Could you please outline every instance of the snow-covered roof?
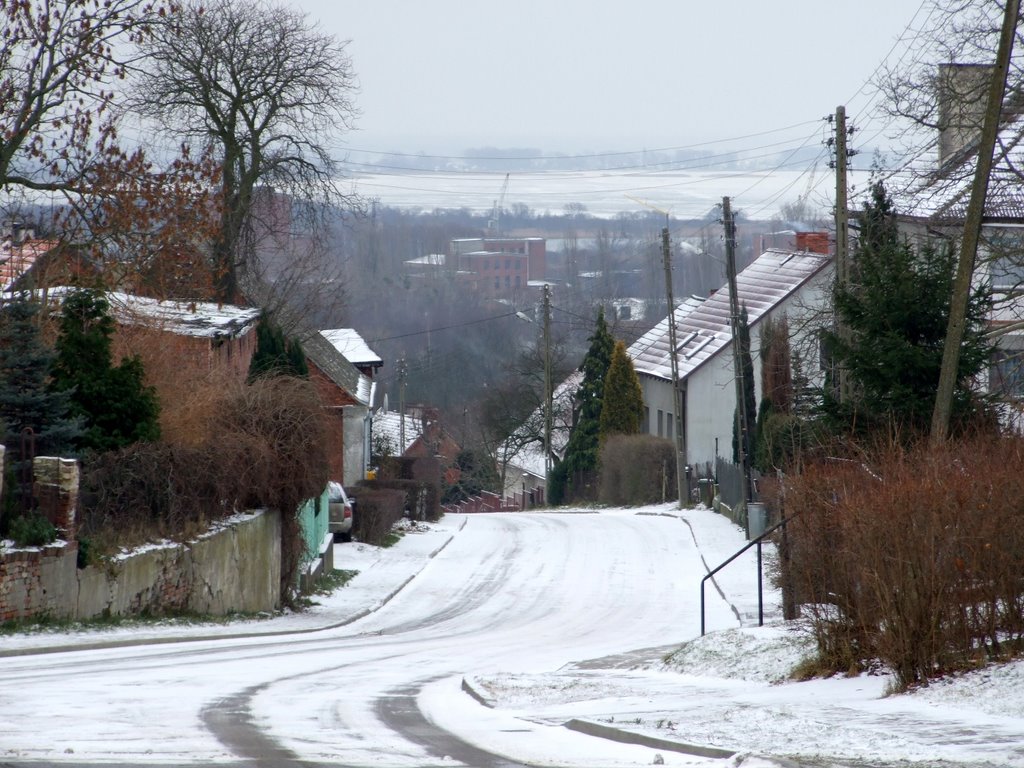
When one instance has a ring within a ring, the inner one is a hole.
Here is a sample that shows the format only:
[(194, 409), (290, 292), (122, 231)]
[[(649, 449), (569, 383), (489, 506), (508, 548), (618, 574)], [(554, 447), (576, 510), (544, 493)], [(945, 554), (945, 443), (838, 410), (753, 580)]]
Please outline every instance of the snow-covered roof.
[(24, 273), (30, 269), (41, 256), (58, 245), (58, 241), (35, 239), (30, 239), (18, 244), (13, 244), (11, 240), (5, 238), (0, 245), (0, 290), (8, 290)]
[[(960, 222), (965, 218), (974, 180), (981, 130), (979, 124), (975, 136), (947, 158), (937, 160), (936, 167), (925, 172), (905, 175), (886, 182), (899, 213), (910, 216), (925, 218), (937, 223)], [(992, 157), (992, 164), (983, 216), (989, 221), (1024, 221), (1024, 113), (1018, 97), (1012, 95), (1004, 109)], [(937, 145), (942, 145), (944, 136), (940, 132)]]
[[(105, 291), (105, 295), (115, 319), (126, 324), (151, 325), (165, 331), (184, 336), (208, 338), (235, 337), (243, 335), (256, 326), (262, 310), (254, 308), (200, 301), (177, 301), (161, 300), (113, 291)], [(47, 300), (60, 301), (69, 293), (79, 289), (69, 286), (60, 286), (46, 289)]]
[[(769, 249), (737, 275), (737, 292), (740, 304), (746, 306), (750, 325), (754, 325), (760, 318), (788, 297), (831, 262), (831, 256), (810, 252), (798, 252)], [(691, 298), (681, 303), (674, 312), (676, 326), (677, 360), (680, 378), (684, 378), (714, 356), (731, 342), (730, 308), (727, 286), (723, 286), (718, 292), (703, 301)], [(669, 356), (669, 318), (665, 318), (630, 346), (628, 353), (638, 373), (671, 380), (671, 360)]]
[[(551, 436), (552, 452), (561, 457), (567, 444), (572, 420), (573, 403), (576, 393), (583, 382), (583, 373), (576, 369), (566, 379), (554, 388), (552, 395), (552, 427)], [(535, 441), (522, 446), (510, 460), (510, 464), (537, 477), (545, 477), (546, 466), (543, 442)], [(533, 434), (543, 434), (543, 408), (536, 408), (526, 421), (506, 442), (516, 445)]]
[(372, 431), (374, 442), (385, 440), (397, 456), (404, 454), (418, 437), (422, 436), (422, 420), (406, 414), (404, 418), (405, 424), (405, 444), (401, 446), (401, 432), (402, 416), (399, 412), (379, 410), (372, 415)]
[(347, 328), (321, 330), (325, 338), (343, 354), (347, 360), (355, 365), (368, 365), (379, 366), (383, 364), (382, 359), (372, 350), (355, 329)]
[(363, 405), (370, 406), (373, 395), (373, 383), (371, 379), (360, 372), (320, 331), (302, 340), (301, 344), (306, 357), (329, 379), (336, 385), (347, 392)]
[(404, 263), (412, 265), (425, 265), (443, 267), (446, 263), (446, 255), (444, 254), (433, 253), (408, 260)]

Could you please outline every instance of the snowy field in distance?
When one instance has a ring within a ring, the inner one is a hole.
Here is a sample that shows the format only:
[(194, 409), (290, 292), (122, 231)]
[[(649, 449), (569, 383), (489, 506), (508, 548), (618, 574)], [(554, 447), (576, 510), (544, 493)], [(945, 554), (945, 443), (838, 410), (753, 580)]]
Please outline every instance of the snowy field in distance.
[[(508, 208), (516, 204), (525, 204), (537, 213), (561, 214), (568, 204), (581, 203), (590, 215), (609, 219), (624, 211), (645, 211), (644, 203), (680, 218), (701, 218), (708, 215), (724, 196), (730, 196), (734, 211), (753, 219), (770, 219), (782, 204), (794, 201), (807, 191), (808, 175), (805, 171), (784, 170), (743, 172), (627, 171), (545, 172), (511, 173), (503, 207)], [(354, 190), (368, 200), (376, 199), (388, 206), (428, 210), (468, 208), (477, 212), (489, 212), (500, 195), (506, 174), (481, 172), (448, 173), (440, 172), (409, 172), (386, 174), (360, 174), (352, 178)], [(811, 201), (823, 209), (828, 207), (829, 174), (817, 173)]]

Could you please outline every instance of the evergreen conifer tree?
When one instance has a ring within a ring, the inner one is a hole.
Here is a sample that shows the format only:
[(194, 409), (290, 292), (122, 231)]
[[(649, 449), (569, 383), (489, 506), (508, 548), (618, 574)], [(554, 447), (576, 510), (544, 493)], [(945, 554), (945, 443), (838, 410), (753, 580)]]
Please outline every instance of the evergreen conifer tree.
[(143, 364), (138, 357), (125, 357), (117, 367), (112, 364), (112, 339), (114, 324), (107, 299), (100, 291), (82, 289), (68, 293), (63, 302), (53, 375), (52, 390), (67, 393), (71, 400), (73, 412), (83, 420), (84, 431), (77, 441), (80, 448), (99, 452), (110, 451), (141, 441), (152, 441), (159, 438), (159, 405), (155, 390), (145, 384)]
[[(584, 375), (582, 384), (576, 394), (576, 414), (563, 459), (555, 468), (559, 483), (564, 482), (571, 490), (572, 478), (577, 473), (592, 473), (598, 468), (600, 419), (603, 404), (604, 384), (610, 364), (614, 341), (607, 327), (603, 308), (599, 308), (594, 332), (589, 338), (590, 346), (580, 368)], [(554, 504), (560, 501), (551, 494), (550, 499)]]
[(74, 442), (81, 432), (80, 422), (72, 416), (69, 393), (53, 391), (49, 387), (54, 355), (41, 341), (37, 324), (38, 304), (17, 297), (0, 306), (0, 435), (7, 450), (5, 468), (3, 530), (7, 530), (11, 512), (17, 505), (21, 482), (30, 481), (30, 475), (24, 474), (31, 456), (22, 456), (22, 435), (25, 428), (32, 429), (31, 447), (35, 455), (74, 455)]
[[(857, 246), (850, 286), (835, 285), (834, 296), (835, 312), (850, 333), (845, 337), (831, 330), (824, 333), (826, 345), (854, 383), (851, 402), (842, 404), (826, 392), (825, 412), (848, 427), (852, 423), (869, 429), (890, 428), (911, 436), (929, 428), (946, 336), (955, 261), (952, 249), (927, 246), (916, 249), (899, 236), (893, 205), (881, 182), (872, 187), (871, 196), (859, 218), (861, 236)], [(990, 300), (986, 286), (980, 286), (972, 295), (967, 315), (954, 404), (954, 418), (962, 422), (976, 407), (969, 381), (985, 367), (991, 348), (982, 335)]]
[(282, 330), (265, 312), (260, 318), (257, 327), (257, 346), (250, 365), (249, 374), (250, 381), (264, 375), (288, 375), (306, 377), (309, 373), (308, 365), (300, 344), (294, 340), (286, 339)]
[(637, 434), (640, 430), (643, 412), (643, 393), (639, 378), (627, 353), (624, 342), (618, 340), (615, 344), (604, 386), (603, 400), (599, 423), (599, 436), (601, 443), (609, 436), (615, 434)]

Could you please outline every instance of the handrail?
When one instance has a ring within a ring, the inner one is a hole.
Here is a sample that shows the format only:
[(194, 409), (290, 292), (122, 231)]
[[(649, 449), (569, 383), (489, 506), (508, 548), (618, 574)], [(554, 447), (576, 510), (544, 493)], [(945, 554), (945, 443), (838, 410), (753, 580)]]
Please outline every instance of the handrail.
[(751, 541), (725, 561), (710, 571), (702, 578), (700, 588), (701, 622), (701, 636), (705, 635), (705, 582), (752, 547), (757, 546), (758, 605), (758, 626), (763, 626), (763, 589), (762, 566), (762, 541), (776, 530), (785, 526), (790, 518), (783, 518), (780, 522), (770, 527), (755, 539)]

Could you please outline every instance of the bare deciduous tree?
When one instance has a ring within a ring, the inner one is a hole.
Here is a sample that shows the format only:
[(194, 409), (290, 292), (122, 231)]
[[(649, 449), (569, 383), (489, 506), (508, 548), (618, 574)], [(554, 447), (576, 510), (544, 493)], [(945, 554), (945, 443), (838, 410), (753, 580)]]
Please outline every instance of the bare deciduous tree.
[(111, 84), (126, 73), (127, 61), (117, 55), (127, 41), (140, 41), (155, 22), (168, 15), (169, 5), (155, 0), (41, 0), (37, 2), (3, 2), (0, 6), (0, 190), (17, 187), (54, 192), (78, 187), (83, 183), (81, 159), (88, 157), (96, 142), (111, 141), (114, 126), (110, 108), (115, 95)]
[[(320, 31), (303, 14), (271, 2), (232, 0), (186, 0), (181, 9), (141, 43), (144, 67), (136, 82), (132, 106), (177, 139), (212, 145), (221, 162), (219, 227), (212, 244), (217, 298), (227, 301), (236, 300), (242, 276), (266, 278), (273, 265), (257, 264), (257, 241), (291, 235), (298, 204), (305, 204), (307, 212), (323, 216), (326, 204), (346, 201), (329, 141), (340, 132), (350, 128), (356, 112), (352, 99), (356, 86), (346, 43)], [(273, 191), (264, 198), (259, 193), (263, 186)]]

